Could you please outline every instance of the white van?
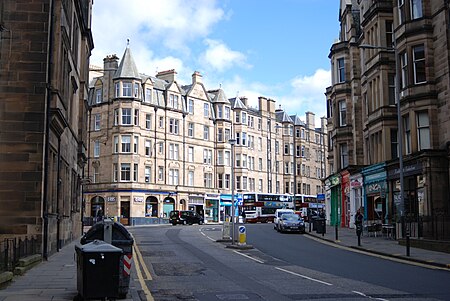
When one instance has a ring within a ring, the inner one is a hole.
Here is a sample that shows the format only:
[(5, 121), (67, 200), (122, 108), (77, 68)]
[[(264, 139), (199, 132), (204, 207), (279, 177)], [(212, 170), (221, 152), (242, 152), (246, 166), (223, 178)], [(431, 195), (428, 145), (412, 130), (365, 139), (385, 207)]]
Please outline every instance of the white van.
[(295, 213), (294, 210), (290, 209), (277, 209), (275, 212), (274, 223), (274, 229), (279, 230), (278, 227), (279, 218), (280, 218), (282, 214), (289, 213)]

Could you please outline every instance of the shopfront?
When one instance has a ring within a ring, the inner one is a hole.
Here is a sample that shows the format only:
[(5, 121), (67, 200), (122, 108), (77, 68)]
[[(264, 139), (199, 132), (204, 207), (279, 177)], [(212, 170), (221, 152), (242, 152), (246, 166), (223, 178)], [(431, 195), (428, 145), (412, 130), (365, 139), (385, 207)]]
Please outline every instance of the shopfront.
[[(337, 175), (333, 175), (326, 179), (325, 183), (326, 183), (327, 194), (326, 203), (326, 208), (327, 220), (330, 220), (330, 225), (337, 226), (341, 224), (341, 197), (340, 174), (335, 174)], [(327, 215), (329, 211), (329, 216)]]
[(382, 163), (374, 165), (362, 169), (364, 185), (364, 213), (365, 219), (370, 223), (379, 223), (383, 224), (388, 223), (390, 216), (388, 192), (387, 179), (387, 174), (385, 168), (385, 163)]
[[(204, 217), (205, 211), (205, 196), (202, 194), (190, 194), (188, 197), (188, 210), (191, 210), (196, 212)], [(186, 210), (186, 208), (181, 209), (184, 210)]]
[(362, 197), (363, 195), (363, 177), (361, 173), (356, 173), (358, 174), (351, 175), (350, 178), (350, 223), (349, 227), (351, 228), (355, 228), (355, 215), (358, 209), (361, 209), (361, 212), (364, 212)]
[[(422, 165), (419, 161), (413, 164), (404, 164), (403, 181), (404, 185), (403, 190), (403, 198), (404, 202), (402, 203), (400, 196), (400, 173), (398, 168), (393, 168), (388, 171), (388, 178), (391, 188), (392, 186), (393, 208), (393, 215), (392, 220), (400, 224), (403, 217), (407, 225), (410, 237), (421, 237), (420, 229), (418, 227), (419, 217), (424, 215), (425, 211), (425, 206), (427, 198), (425, 176), (423, 173)], [(397, 234), (399, 237), (403, 237), (403, 233), (401, 233), (401, 228)]]
[(349, 227), (350, 223), (350, 172), (347, 170), (345, 170), (341, 172), (341, 206), (342, 210), (341, 219), (341, 227)]
[(220, 195), (218, 194), (206, 194), (205, 199), (205, 217), (204, 215), (205, 222), (219, 222), (219, 213)]

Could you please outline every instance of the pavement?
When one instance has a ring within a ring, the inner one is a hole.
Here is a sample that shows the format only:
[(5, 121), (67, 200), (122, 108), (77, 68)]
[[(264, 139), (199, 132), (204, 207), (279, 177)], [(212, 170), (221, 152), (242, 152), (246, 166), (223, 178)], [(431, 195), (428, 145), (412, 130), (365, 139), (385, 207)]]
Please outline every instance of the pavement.
[[(79, 238), (64, 247), (58, 252), (50, 256), (47, 261), (42, 262), (21, 276), (16, 276), (9, 285), (0, 290), (0, 301), (22, 301), (26, 300), (43, 301), (77, 300), (77, 274), (75, 245), (79, 243)], [(310, 231), (307, 225), (306, 233), (309, 237), (338, 247), (349, 248), (359, 251), (372, 253), (408, 263), (424, 265), (434, 268), (441, 268), (450, 271), (450, 254), (411, 247), (409, 251), (409, 256), (406, 255), (406, 247), (398, 244), (396, 240), (382, 236), (373, 237), (361, 236), (361, 245), (359, 247), (355, 229), (338, 228), (336, 234), (336, 228), (327, 225), (325, 234), (320, 234), (315, 231)], [(137, 277), (134, 261), (127, 298), (123, 301), (142, 301), (141, 297), (142, 293)]]

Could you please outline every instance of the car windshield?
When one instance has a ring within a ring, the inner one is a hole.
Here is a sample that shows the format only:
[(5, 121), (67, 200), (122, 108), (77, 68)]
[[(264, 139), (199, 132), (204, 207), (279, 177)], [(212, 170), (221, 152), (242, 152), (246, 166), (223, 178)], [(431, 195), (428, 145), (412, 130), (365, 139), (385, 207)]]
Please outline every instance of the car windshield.
[(282, 217), (283, 220), (290, 221), (297, 221), (301, 218), (296, 214), (283, 214)]

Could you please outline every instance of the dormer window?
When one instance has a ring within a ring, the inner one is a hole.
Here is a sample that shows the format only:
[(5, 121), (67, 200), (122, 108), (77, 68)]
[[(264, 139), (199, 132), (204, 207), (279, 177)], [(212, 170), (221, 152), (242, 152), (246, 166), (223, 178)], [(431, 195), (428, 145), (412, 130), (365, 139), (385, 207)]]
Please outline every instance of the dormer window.
[(145, 91), (145, 97), (144, 102), (151, 103), (152, 95), (152, 89), (148, 88), (146, 88)]
[(131, 97), (132, 95), (132, 83), (130, 82), (123, 82), (122, 85), (122, 96), (125, 97)]
[(224, 118), (223, 117), (223, 105), (218, 105), (217, 108), (217, 117), (220, 119)]
[(174, 94), (170, 94), (169, 97), (169, 102), (168, 107), (176, 109), (178, 108), (178, 102), (179, 96)]
[(225, 107), (225, 118), (226, 120), (230, 120), (230, 107), (226, 106)]
[(95, 92), (95, 103), (98, 104), (102, 102), (102, 90), (101, 88), (97, 88)]
[(139, 98), (139, 83), (135, 83), (134, 86), (134, 96), (135, 98)]

